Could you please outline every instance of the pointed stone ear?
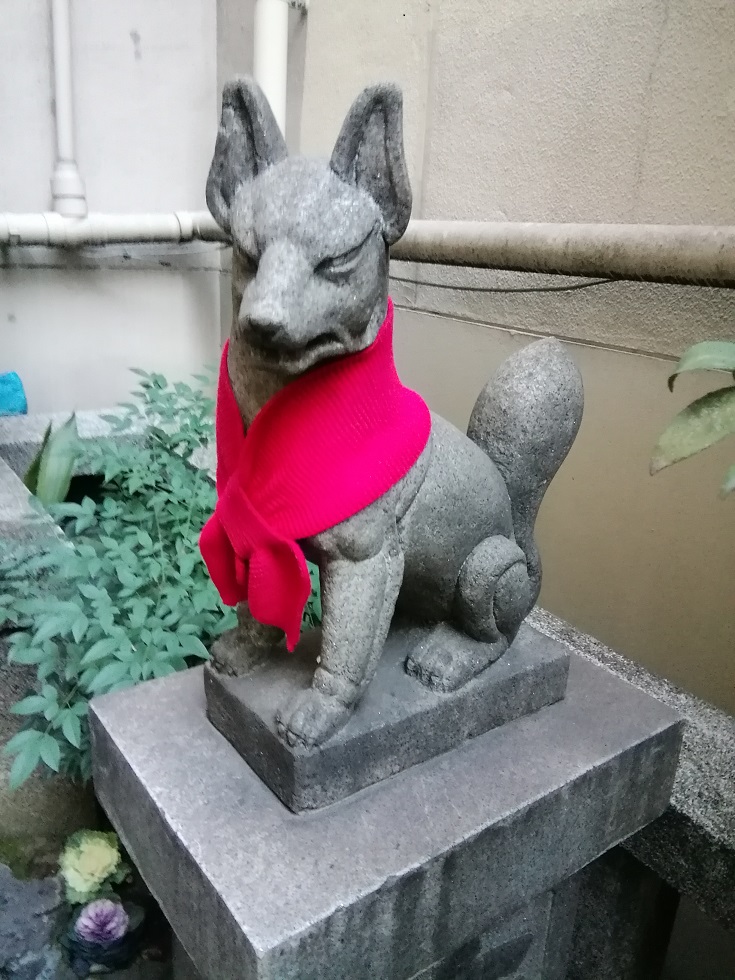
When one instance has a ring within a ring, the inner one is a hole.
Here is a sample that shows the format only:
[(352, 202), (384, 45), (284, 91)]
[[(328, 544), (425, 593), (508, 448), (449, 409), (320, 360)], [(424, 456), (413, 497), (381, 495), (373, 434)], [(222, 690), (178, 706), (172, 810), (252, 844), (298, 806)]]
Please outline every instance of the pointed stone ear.
[(366, 191), (378, 205), (383, 218), (383, 236), (389, 245), (395, 243), (404, 233), (409, 221), (412, 204), (411, 188), (404, 155), (402, 107), (403, 103), (401, 90), (395, 85), (378, 85), (364, 90), (351, 107), (343, 125), (331, 158), (330, 165), (335, 174), (343, 180)]
[(209, 210), (219, 225), (229, 233), (230, 229), (230, 210), (237, 190), (245, 183), (253, 179), (266, 168), (284, 159), (288, 153), (285, 141), (266, 98), (259, 86), (251, 78), (243, 77), (228, 82), (223, 88), (222, 111), (214, 153), (206, 187), (206, 199)]

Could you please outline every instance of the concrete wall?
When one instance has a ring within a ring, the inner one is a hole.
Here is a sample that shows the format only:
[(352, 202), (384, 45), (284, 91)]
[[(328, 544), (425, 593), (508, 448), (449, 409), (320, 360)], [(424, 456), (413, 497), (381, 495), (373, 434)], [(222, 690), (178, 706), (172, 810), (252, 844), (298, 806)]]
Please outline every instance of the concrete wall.
[[(344, 0), (311, 4), (305, 62), (301, 144), (308, 153), (329, 154), (345, 110), (362, 85), (391, 78), (402, 84), (406, 102), (406, 143), (417, 217), (504, 220), (732, 223), (735, 219), (731, 164), (735, 156), (735, 5), (729, 0)], [(734, 504), (717, 500), (717, 487), (735, 449), (727, 444), (652, 479), (646, 474), (650, 448), (674, 411), (717, 380), (683, 379), (672, 397), (665, 387), (672, 360), (697, 339), (735, 336), (735, 292), (625, 283), (549, 292), (576, 282), (549, 277), (415, 267), (395, 263), (393, 293), (399, 306), (398, 350), (402, 373), (438, 409), (463, 426), (482, 383), (501, 357), (534, 335), (552, 333), (567, 339), (584, 373), (588, 409), (578, 444), (548, 496), (539, 522), (546, 576), (542, 600), (551, 610), (700, 695), (730, 710), (735, 709)]]
[[(69, 257), (59, 250), (8, 250), (0, 258), (0, 371), (17, 369), (26, 384), (31, 411), (107, 406), (130, 390), (129, 366), (160, 370), (173, 377), (185, 376), (215, 358), (219, 337), (219, 252), (201, 243), (188, 249), (117, 247)], [(204, 208), (204, 186), (216, 129), (217, 85), (217, 4), (191, 0), (105, 0), (74, 0), (72, 26), (78, 163), (86, 186), (90, 211), (159, 211)], [(0, 135), (5, 151), (0, 169), (0, 211), (48, 211), (54, 152), (49, 5), (47, 0), (1, 1), (0, 47)]]

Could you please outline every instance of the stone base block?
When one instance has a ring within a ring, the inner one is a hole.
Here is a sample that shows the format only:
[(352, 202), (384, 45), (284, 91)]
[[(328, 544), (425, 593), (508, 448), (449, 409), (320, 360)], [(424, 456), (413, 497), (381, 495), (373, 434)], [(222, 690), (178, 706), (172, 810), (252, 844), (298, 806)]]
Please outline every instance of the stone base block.
[[(424, 974), (423, 980), (473, 980), (495, 978), (541, 980), (533, 960), (516, 965), (518, 956), (532, 956), (533, 942), (521, 953), (522, 928), (502, 939), (494, 926), (527, 909), (605, 851), (662, 813), (670, 796), (682, 733), (677, 714), (600, 668), (572, 656), (566, 697), (556, 704), (502, 726), (319, 811), (295, 815), (282, 804), (206, 718), (201, 669), (192, 670), (95, 700), (91, 709), (95, 791), (201, 977), (209, 980), (407, 980)], [(571, 921), (571, 914), (553, 914), (548, 921)]]
[(276, 735), (275, 714), (309, 685), (314, 671), (318, 636), (308, 636), (295, 655), (276, 656), (243, 678), (232, 678), (206, 666), (205, 683), (208, 717), (258, 775), (289, 808), (297, 812), (331, 804), (385, 778), (453, 749), (465, 741), (562, 699), (566, 689), (570, 652), (563, 646), (525, 625), (507, 654), (460, 691), (436, 694), (405, 673), (405, 657), (418, 639), (419, 630), (392, 630), (374, 678), (348, 724), (317, 750), (290, 747)]

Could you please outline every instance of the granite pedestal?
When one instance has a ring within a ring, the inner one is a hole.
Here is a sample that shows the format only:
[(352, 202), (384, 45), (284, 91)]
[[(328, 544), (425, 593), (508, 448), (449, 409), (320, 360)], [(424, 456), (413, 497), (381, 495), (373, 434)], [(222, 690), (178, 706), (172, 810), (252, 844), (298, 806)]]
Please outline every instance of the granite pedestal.
[(602, 669), (573, 656), (565, 699), (476, 738), (317, 812), (290, 813), (207, 720), (201, 670), (191, 671), (96, 700), (91, 710), (97, 794), (203, 980), (471, 980), (561, 980), (564, 974), (576, 872), (663, 812), (671, 791), (682, 733), (676, 713)]
[(204, 670), (208, 717), (251, 767), (288, 807), (297, 812), (330, 804), (372, 784), (451, 749), (498, 726), (560, 700), (565, 694), (570, 654), (564, 646), (524, 625), (508, 653), (458, 692), (435, 693), (407, 674), (403, 666), (408, 652), (421, 640), (421, 628), (392, 628), (375, 675), (348, 724), (316, 751), (287, 745), (277, 736), (276, 713), (310, 685), (320, 647), (317, 631), (307, 634), (294, 655), (273, 656), (246, 676), (237, 678), (222, 674), (209, 665)]

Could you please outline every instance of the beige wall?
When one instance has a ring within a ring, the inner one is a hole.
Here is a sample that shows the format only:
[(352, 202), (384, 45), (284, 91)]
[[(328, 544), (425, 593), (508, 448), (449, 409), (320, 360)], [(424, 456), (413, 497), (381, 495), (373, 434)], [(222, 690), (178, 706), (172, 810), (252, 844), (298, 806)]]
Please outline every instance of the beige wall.
[(302, 129), (305, 150), (324, 150), (358, 86), (390, 77), (402, 83), (407, 99), (409, 163), (419, 186), (417, 217), (505, 220), (688, 222), (732, 223), (735, 218), (731, 173), (735, 147), (735, 7), (727, 0), (402, 0), (340, 0), (339, 4), (316, 0), (311, 6)]
[[(585, 385), (585, 418), (574, 448), (549, 490), (541, 511), (538, 532), (544, 569), (541, 603), (573, 624), (718, 705), (735, 711), (735, 511), (731, 502), (718, 501), (717, 492), (722, 475), (733, 458), (732, 449), (722, 445), (652, 479), (647, 472), (651, 447), (673, 412), (708, 389), (703, 379), (683, 378), (672, 396), (666, 386), (670, 363), (653, 357), (572, 344), (567, 347), (581, 368)], [(401, 377), (426, 395), (432, 408), (465, 429), (476, 395), (502, 358), (533, 339), (528, 334), (399, 309), (396, 348)]]
[[(301, 145), (309, 153), (328, 153), (348, 105), (363, 84), (394, 78), (405, 92), (407, 155), (414, 188), (414, 217), (497, 220), (698, 223), (735, 223), (732, 162), (735, 157), (735, 4), (727, 0), (371, 0), (341, 0), (337, 3), (315, 2), (309, 16)], [(510, 327), (515, 326), (627, 349), (674, 355), (703, 336), (728, 337), (735, 331), (735, 292), (624, 283), (578, 292), (537, 295), (457, 290), (460, 285), (483, 291), (560, 282), (556, 279), (424, 267), (417, 272), (420, 282), (449, 284), (454, 290), (419, 286), (401, 294), (411, 306)], [(402, 265), (398, 275), (412, 275)]]
[[(311, 8), (305, 63), (301, 145), (309, 153), (328, 154), (346, 109), (362, 85), (391, 78), (403, 85), (406, 102), (406, 143), (417, 217), (504, 220), (735, 223), (732, 162), (735, 157), (735, 5), (729, 0), (342, 0), (339, 4), (315, 0)], [(735, 710), (735, 515), (732, 503), (717, 500), (719, 481), (735, 450), (727, 444), (652, 479), (646, 471), (650, 450), (672, 413), (708, 385), (708, 379), (683, 379), (673, 396), (665, 388), (672, 358), (697, 339), (735, 336), (735, 291), (620, 283), (562, 292), (543, 291), (572, 283), (560, 278), (395, 265), (393, 293), (400, 306), (398, 349), (402, 375), (424, 393), (433, 406), (463, 426), (478, 391), (499, 359), (534, 334), (552, 333), (567, 339), (583, 373), (587, 394), (586, 416), (579, 440), (543, 505), (539, 529), (546, 572), (542, 600), (549, 609), (716, 704)]]
[[(214, 359), (219, 338), (219, 255), (210, 246), (199, 244), (188, 249), (117, 247), (69, 257), (58, 250), (12, 250), (0, 255), (0, 371), (16, 369), (24, 380), (31, 410), (38, 411), (107, 406), (126, 395), (130, 387), (129, 366), (143, 366), (180, 378)], [(204, 186), (216, 127), (217, 83), (216, 5), (195, 0), (74, 0), (72, 27), (78, 160), (91, 211), (195, 210), (204, 207)], [(48, 211), (54, 142), (51, 76), (49, 4), (46, 0), (0, 0), (0, 138), (5, 151), (0, 168), (0, 211)]]

